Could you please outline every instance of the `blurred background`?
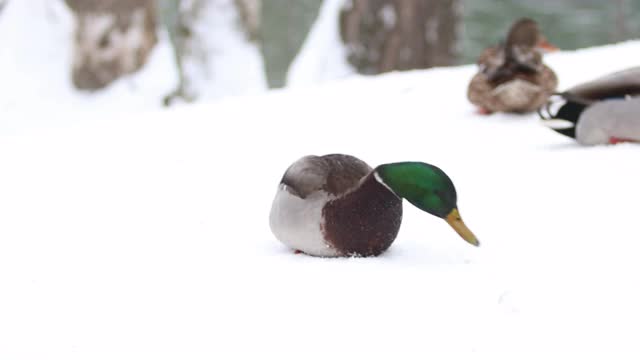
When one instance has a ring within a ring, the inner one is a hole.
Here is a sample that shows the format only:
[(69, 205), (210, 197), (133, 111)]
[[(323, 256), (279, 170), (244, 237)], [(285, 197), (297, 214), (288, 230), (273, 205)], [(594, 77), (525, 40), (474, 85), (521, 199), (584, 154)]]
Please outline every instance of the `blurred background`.
[(244, 95), (287, 86), (306, 86), (354, 75), (372, 75), (388, 72), (473, 63), (482, 49), (502, 39), (511, 23), (519, 17), (526, 16), (536, 19), (549, 39), (563, 51), (636, 39), (640, 33), (640, 0), (267, 0), (0, 0), (0, 73), (6, 85), (0, 88), (0, 106), (7, 108), (20, 102), (20, 96), (37, 96), (44, 100), (66, 101), (64, 94), (95, 102), (106, 92), (127, 102), (133, 94), (145, 98), (147, 102), (167, 106), (179, 103), (209, 100), (232, 95)]

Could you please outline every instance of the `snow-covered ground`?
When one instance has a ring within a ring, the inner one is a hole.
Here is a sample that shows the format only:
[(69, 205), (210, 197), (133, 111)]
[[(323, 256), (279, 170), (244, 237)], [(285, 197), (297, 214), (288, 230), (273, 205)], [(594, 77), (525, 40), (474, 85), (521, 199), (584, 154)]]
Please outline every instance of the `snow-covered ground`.
[[(103, 95), (100, 102), (71, 92), (51, 94), (14, 85), (24, 96), (0, 106), (0, 359), (141, 359), (324, 358), (530, 358), (590, 355), (609, 358), (636, 358), (640, 355), (637, 275), (640, 271), (636, 213), (640, 198), (639, 146), (629, 144), (584, 148), (540, 125), (535, 115), (478, 117), (464, 95), (474, 66), (350, 78), (296, 90), (285, 90), (163, 110), (135, 96)], [(415, 159), (439, 165), (452, 177), (457, 188), (461, 214), (483, 244), (478, 249), (465, 244), (444, 222), (407, 205), (401, 232), (391, 249), (379, 258), (323, 259), (294, 254), (274, 239), (268, 227), (268, 214), (278, 181), (288, 165), (302, 155), (337, 152), (355, 155), (371, 164)], [(640, 41), (551, 55), (546, 60), (558, 73), (562, 88), (636, 64)], [(50, 84), (63, 78), (46, 70), (20, 73), (26, 84)], [(0, 90), (11, 96), (10, 84), (2, 82)], [(33, 69), (52, 64), (33, 60)]]

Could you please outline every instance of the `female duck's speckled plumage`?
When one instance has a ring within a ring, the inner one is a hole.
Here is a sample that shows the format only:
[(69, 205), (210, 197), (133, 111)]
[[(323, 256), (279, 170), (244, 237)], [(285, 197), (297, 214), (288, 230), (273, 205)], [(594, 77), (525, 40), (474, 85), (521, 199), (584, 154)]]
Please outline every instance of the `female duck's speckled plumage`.
[[(389, 248), (398, 234), (402, 219), (402, 199), (380, 178), (379, 168), (373, 169), (362, 161), (352, 156), (340, 154), (331, 154), (323, 156), (306, 156), (293, 163), (286, 171), (280, 182), (270, 213), (270, 226), (276, 238), (291, 248), (312, 255), (329, 257), (344, 256), (377, 256)], [(446, 178), (451, 189), (447, 189), (452, 195), (450, 201), (455, 212), (446, 207), (447, 214), (452, 213), (451, 219), (447, 219), (466, 240), (477, 246), (477, 241), (461, 220), (455, 208), (455, 191), (450, 181)], [(437, 176), (446, 177), (446, 175), (438, 173)]]
[(479, 72), (472, 78), (468, 87), (467, 94), (469, 101), (485, 111), (492, 112), (529, 112), (534, 111), (544, 104), (555, 90), (558, 83), (557, 77), (553, 70), (543, 63), (540, 47), (550, 48), (549, 44), (539, 30), (537, 23), (530, 19), (525, 18), (518, 21), (513, 24), (505, 41), (497, 46), (485, 49), (478, 59)]

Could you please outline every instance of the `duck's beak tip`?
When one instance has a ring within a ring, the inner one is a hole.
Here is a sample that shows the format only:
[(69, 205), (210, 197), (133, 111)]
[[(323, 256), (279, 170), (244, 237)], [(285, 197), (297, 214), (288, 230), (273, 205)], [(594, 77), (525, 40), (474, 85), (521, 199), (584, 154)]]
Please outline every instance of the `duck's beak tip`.
[(445, 219), (450, 226), (467, 242), (472, 245), (479, 247), (480, 243), (477, 238), (466, 225), (461, 218), (458, 210), (455, 208), (449, 213)]
[(480, 247), (480, 243), (478, 239), (474, 237), (474, 238), (470, 240), (464, 239), (472, 245), (477, 246), (475, 247)]
[(537, 47), (547, 53), (555, 52), (560, 51), (560, 48), (546, 40), (542, 40), (544, 41), (540, 41), (537, 45)]

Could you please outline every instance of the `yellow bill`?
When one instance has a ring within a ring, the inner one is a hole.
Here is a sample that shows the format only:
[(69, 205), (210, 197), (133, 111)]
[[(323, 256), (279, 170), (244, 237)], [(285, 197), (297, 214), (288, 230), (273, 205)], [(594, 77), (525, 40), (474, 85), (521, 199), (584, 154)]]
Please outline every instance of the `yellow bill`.
[(461, 218), (458, 209), (454, 208), (447, 216), (445, 220), (464, 240), (471, 244), (475, 246), (479, 246), (479, 242), (475, 235), (471, 231), (465, 224)]

